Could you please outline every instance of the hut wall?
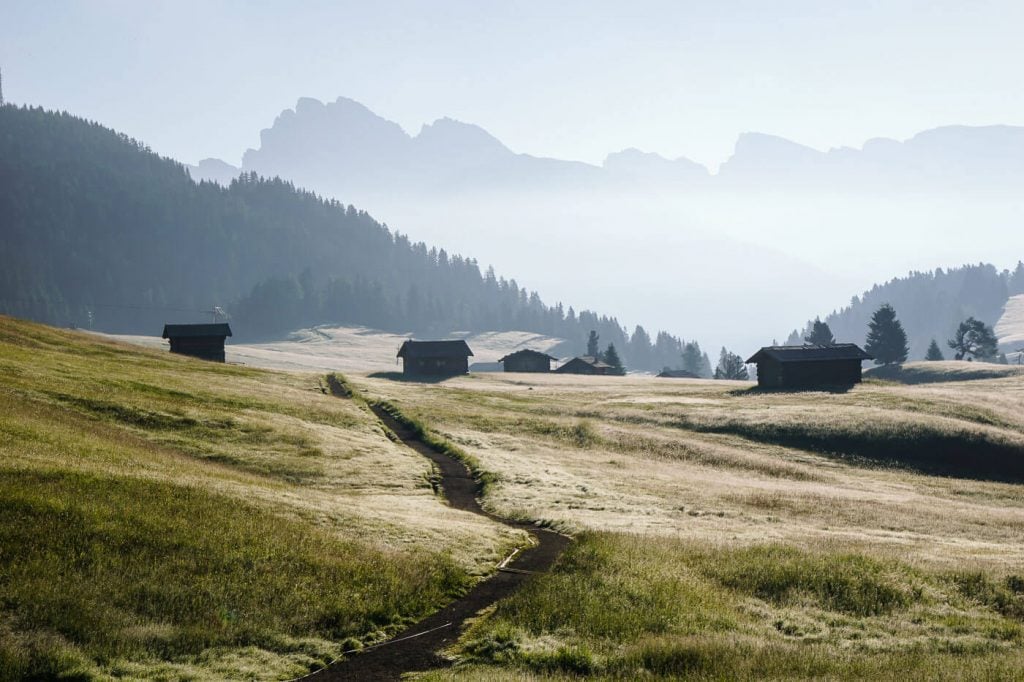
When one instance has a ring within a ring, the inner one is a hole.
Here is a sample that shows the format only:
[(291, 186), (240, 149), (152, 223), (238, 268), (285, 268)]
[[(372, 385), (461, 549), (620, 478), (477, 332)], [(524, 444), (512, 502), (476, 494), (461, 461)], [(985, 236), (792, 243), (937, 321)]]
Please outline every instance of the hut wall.
[(529, 354), (510, 358), (504, 361), (504, 371), (508, 372), (545, 373), (550, 371), (550, 361), (547, 357)]
[(406, 375), (455, 375), (468, 373), (468, 356), (454, 357), (410, 358), (403, 358), (403, 370)]
[(211, 337), (173, 337), (169, 339), (171, 352), (218, 362), (225, 362), (225, 337), (213, 336)]

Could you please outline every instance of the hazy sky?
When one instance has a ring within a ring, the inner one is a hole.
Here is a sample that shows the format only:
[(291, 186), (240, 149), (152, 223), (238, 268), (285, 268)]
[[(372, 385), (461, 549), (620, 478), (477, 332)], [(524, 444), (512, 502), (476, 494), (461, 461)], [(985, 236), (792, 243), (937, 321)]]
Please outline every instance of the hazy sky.
[(421, 124), (446, 115), (483, 126), (518, 152), (598, 162), (609, 152), (632, 146), (674, 157), (682, 155), (715, 166), (729, 155), (737, 134), (752, 130), (777, 134), (819, 148), (859, 144), (873, 136), (907, 137), (922, 129), (947, 124), (1024, 124), (1024, 89), (1019, 72), (1024, 59), (1024, 4), (1018, 0), (893, 1), (607, 2), (434, 1), (430, 2), (186, 2), (1, 0), (0, 5), (0, 66), (6, 99), (84, 115), (143, 140), (159, 152), (190, 163), (212, 155), (237, 164), (244, 149), (258, 144), (258, 132), (303, 95), (331, 101), (340, 95), (352, 97), (415, 134)]

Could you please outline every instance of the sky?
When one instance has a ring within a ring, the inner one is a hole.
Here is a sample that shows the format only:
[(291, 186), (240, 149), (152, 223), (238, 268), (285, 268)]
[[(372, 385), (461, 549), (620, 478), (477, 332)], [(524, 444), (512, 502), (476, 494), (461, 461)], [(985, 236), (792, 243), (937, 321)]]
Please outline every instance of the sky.
[(1024, 2), (1010, 1), (721, 1), (543, 2), (461, 0), (425, 2), (287, 2), (86, 0), (1, 0), (0, 5), (0, 67), (6, 100), (64, 110), (96, 120), (145, 142), (157, 152), (191, 163), (210, 156), (238, 164), (245, 149), (258, 146), (260, 131), (304, 95), (326, 101), (349, 96), (415, 134), (422, 124), (447, 116), (480, 125), (517, 152), (598, 163), (609, 153), (633, 146), (670, 157), (685, 156), (715, 168), (729, 156), (738, 134), (748, 131), (773, 133), (819, 149), (860, 145), (872, 136), (904, 139), (922, 130), (946, 124), (1024, 124), (1024, 93), (1019, 70), (1024, 61)]

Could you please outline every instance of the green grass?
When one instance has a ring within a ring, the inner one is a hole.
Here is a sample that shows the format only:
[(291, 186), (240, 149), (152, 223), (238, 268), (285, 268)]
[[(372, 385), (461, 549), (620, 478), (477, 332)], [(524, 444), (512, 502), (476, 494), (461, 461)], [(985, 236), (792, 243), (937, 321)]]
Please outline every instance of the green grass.
[(466, 667), (452, 677), (462, 679), (500, 679), (498, 669), (560, 680), (580, 675), (612, 679), (759, 679), (870, 678), (903, 672), (918, 678), (933, 676), (1004, 679), (1024, 663), (1021, 590), (1024, 580), (1015, 574), (998, 580), (983, 573), (960, 574), (929, 570), (833, 548), (806, 550), (775, 544), (733, 548), (689, 541), (609, 533), (584, 533), (553, 569), (501, 604), (467, 633), (457, 651)]
[(0, 679), (98, 674), (104, 667), (111, 673), (132, 660), (187, 661), (214, 647), (254, 647), (286, 656), (298, 671), (324, 664), (346, 640), (350, 645), (408, 617), (428, 612), (467, 587), (467, 576), (446, 557), (384, 552), (357, 542), (345, 542), (309, 526), (275, 516), (256, 507), (188, 487), (125, 478), (42, 471), (6, 471), (0, 478), (0, 613), (11, 632), (0, 640)]
[[(450, 601), (474, 582), (475, 566), (465, 552), (483, 551), (488, 545), (433, 545), (414, 539), (423, 530), (360, 508), (361, 495), (402, 495), (403, 504), (432, 509), (436, 502), (422, 478), (429, 465), (392, 448), (372, 417), (349, 402), (327, 396), (317, 378), (204, 362), (116, 344), (98, 338), (0, 317), (0, 679), (284, 679), (319, 667), (344, 651), (382, 638)], [(378, 461), (388, 474), (367, 468)]]

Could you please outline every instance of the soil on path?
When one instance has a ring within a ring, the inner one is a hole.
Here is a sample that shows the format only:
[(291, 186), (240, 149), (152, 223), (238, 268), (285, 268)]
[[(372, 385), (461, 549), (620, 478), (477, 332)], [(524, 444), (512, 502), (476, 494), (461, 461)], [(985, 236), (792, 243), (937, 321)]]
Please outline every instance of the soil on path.
[(384, 410), (374, 406), (373, 411), (406, 445), (433, 462), (440, 469), (442, 490), (449, 504), (454, 508), (480, 514), (509, 526), (526, 530), (534, 536), (536, 544), (519, 552), (492, 576), (477, 584), (469, 593), (400, 633), (390, 640), (362, 651), (306, 678), (312, 680), (378, 681), (399, 680), (403, 673), (446, 667), (452, 664), (438, 653), (456, 641), (466, 620), (485, 608), (515, 592), (532, 574), (546, 572), (565, 548), (570, 540), (567, 536), (529, 524), (506, 520), (483, 510), (477, 498), (478, 486), (463, 463), (449, 456), (436, 452), (418, 439), (416, 435)]

